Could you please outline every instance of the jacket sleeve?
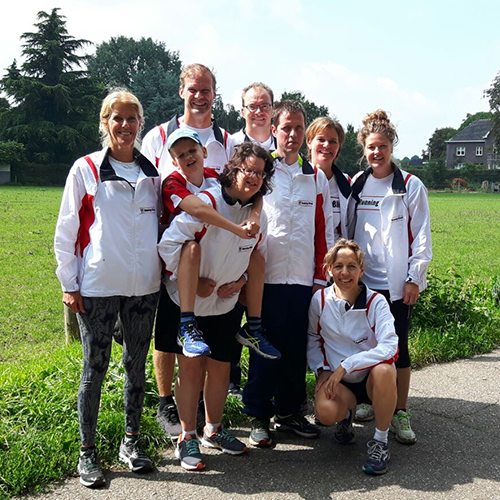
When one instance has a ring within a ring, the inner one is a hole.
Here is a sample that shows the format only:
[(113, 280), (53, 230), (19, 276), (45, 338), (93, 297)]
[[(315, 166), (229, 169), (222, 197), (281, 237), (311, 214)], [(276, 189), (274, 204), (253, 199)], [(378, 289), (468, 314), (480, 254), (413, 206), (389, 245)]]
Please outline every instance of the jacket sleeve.
[(343, 360), (341, 364), (348, 373), (374, 367), (379, 364), (384, 363), (392, 364), (396, 361), (398, 350), (398, 338), (395, 332), (394, 319), (390, 311), (389, 305), (383, 296), (379, 294), (374, 299), (367, 316), (368, 326), (374, 329), (377, 345), (371, 349), (366, 351), (361, 351)]
[(141, 148), (141, 152), (152, 164), (158, 168), (157, 157), (159, 157), (162, 149), (164, 145), (159, 131), (158, 127), (155, 127), (147, 133), (142, 142)]
[(321, 290), (318, 290), (313, 297), (309, 309), (309, 323), (308, 332), (307, 355), (307, 360), (309, 366), (316, 374), (319, 368), (332, 371), (327, 361), (323, 347), (323, 340), (320, 334), (321, 330), (320, 322), (321, 310)]
[(57, 263), (56, 274), (61, 284), (63, 291), (68, 292), (78, 291), (80, 288), (78, 281), (78, 258), (76, 254), (76, 247), (80, 225), (80, 220), (79, 213), (82, 206), (82, 201), (86, 195), (85, 185), (80, 170), (75, 164), (70, 171), (67, 178), (61, 204), (55, 232), (54, 243), (54, 250)]
[[(177, 272), (183, 244), (188, 241), (201, 239), (206, 230), (206, 224), (183, 211), (179, 215), (174, 218), (170, 225), (164, 232), (158, 245), (158, 251), (161, 258), (164, 261), (167, 273), (172, 281), (177, 278), (176, 272)], [(199, 196), (205, 203), (212, 205), (210, 198), (200, 193)]]
[(320, 169), (317, 169), (316, 188), (317, 193), (315, 221), (315, 235), (314, 239), (315, 249), (315, 266), (314, 283), (326, 286), (327, 282), (323, 266), (325, 256), (328, 250), (334, 243), (333, 216), (330, 204), (330, 195), (328, 182), (326, 177)]
[(432, 249), (430, 223), (430, 215), (427, 191), (422, 182), (417, 177), (412, 176), (408, 185), (407, 201), (409, 216), (409, 227), (410, 251), (408, 273), (407, 278), (419, 285), (420, 291), (424, 290), (427, 284), (426, 279), (428, 266), (432, 258)]

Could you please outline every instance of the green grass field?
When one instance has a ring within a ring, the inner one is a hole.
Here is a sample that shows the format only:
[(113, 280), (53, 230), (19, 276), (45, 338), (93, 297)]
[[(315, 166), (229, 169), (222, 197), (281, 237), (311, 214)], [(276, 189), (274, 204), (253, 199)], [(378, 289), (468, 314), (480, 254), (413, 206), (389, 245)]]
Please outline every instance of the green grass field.
[[(81, 362), (80, 346), (76, 343), (65, 347), (60, 286), (56, 277), (53, 249), (53, 234), (62, 193), (62, 188), (0, 187), (0, 464), (0, 499), (39, 489), (49, 482), (75, 471), (79, 444), (76, 405), (76, 398)], [(500, 314), (492, 296), (494, 291), (500, 299), (500, 253), (497, 249), (500, 230), (500, 196), (481, 194), (445, 194), (431, 193), (430, 198), (434, 259), (431, 266), (429, 290), (422, 297), (413, 322), (411, 353), (416, 365), (453, 359), (492, 349), (500, 340)], [(104, 383), (97, 439), (104, 465), (116, 464), (116, 452), (123, 430), (123, 371), (120, 361), (120, 347), (114, 346), (111, 365)], [(147, 388), (142, 429), (150, 453), (154, 454), (168, 442), (159, 429), (154, 418), (157, 400), (151, 356), (147, 365)], [(239, 402), (231, 398), (226, 407), (226, 423), (239, 422), (245, 419)], [(314, 376), (308, 375), (308, 389), (311, 395), (314, 389)]]

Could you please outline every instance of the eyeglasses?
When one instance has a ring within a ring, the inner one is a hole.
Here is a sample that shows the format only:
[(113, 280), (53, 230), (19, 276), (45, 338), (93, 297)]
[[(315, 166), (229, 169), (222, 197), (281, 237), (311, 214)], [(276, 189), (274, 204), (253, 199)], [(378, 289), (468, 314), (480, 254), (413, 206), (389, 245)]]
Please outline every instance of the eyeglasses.
[(255, 104), (243, 105), (243, 108), (245, 108), (252, 112), (257, 112), (260, 108), (260, 111), (265, 112), (271, 109), (273, 105), (269, 103), (264, 103), (262, 104)]
[(262, 180), (263, 180), (267, 177), (267, 173), (264, 171), (257, 171), (240, 167), (240, 168), (237, 169), (246, 176), (251, 178), (255, 176), (256, 177)]

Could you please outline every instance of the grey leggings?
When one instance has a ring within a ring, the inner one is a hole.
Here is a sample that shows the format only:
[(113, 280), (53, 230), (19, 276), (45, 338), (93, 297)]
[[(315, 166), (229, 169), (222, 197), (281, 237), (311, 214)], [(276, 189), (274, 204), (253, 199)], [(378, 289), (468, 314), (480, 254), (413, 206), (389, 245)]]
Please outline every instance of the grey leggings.
[(123, 363), (125, 371), (124, 398), (125, 408), (125, 432), (138, 433), (145, 392), (145, 365), (150, 342), (159, 293), (137, 297), (128, 297), (120, 296), (92, 298), (83, 297), (85, 313), (77, 313), (81, 336), (83, 352), (83, 369), (78, 394), (78, 409), (81, 441), (83, 445), (95, 445), (94, 441), (100, 401), (102, 383), (109, 364), (114, 327), (119, 316), (121, 321), (123, 334)]

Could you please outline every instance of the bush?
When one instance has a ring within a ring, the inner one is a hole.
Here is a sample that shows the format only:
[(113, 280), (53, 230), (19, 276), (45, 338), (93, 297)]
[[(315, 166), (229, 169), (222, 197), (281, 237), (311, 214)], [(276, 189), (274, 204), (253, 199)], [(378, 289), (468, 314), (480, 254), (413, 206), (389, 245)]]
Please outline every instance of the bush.
[(27, 162), (14, 162), (12, 165), (12, 170), (11, 177), (14, 183), (19, 185), (53, 186), (64, 186), (70, 167), (69, 165), (63, 164), (39, 164)]
[(421, 296), (414, 310), (410, 335), (410, 350), (415, 366), (436, 362), (442, 362), (469, 357), (475, 354), (489, 352), (500, 343), (500, 313), (497, 302), (500, 292), (500, 277), (494, 277), (488, 284), (476, 283), (464, 278), (450, 269), (446, 275), (441, 277), (430, 274), (429, 279), (429, 287)]

